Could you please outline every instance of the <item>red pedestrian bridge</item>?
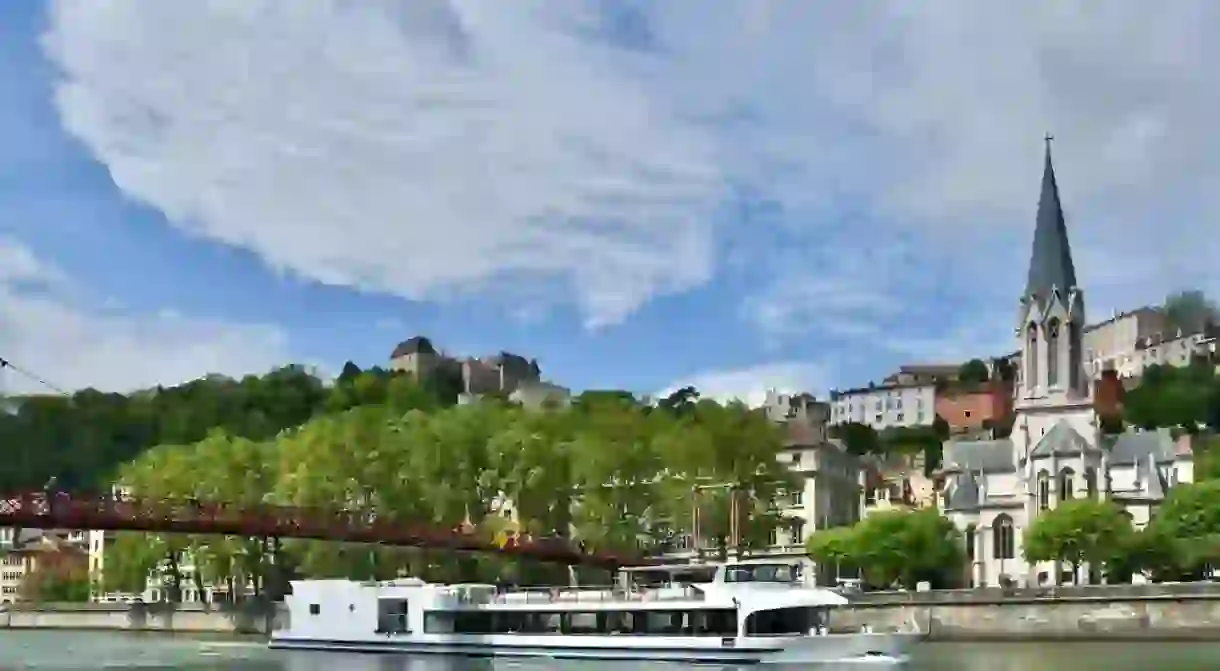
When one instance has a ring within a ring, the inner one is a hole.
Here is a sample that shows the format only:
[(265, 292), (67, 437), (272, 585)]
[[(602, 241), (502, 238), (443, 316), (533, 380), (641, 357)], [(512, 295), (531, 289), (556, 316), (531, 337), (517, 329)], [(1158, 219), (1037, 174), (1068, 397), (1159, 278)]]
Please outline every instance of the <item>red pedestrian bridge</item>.
[(447, 550), (461, 552), (494, 553), (570, 565), (583, 565), (610, 569), (649, 562), (641, 558), (591, 550), (561, 538), (533, 538), (527, 535), (514, 535), (496, 542), (473, 529), (444, 527), (434, 524), (405, 521), (370, 512), (262, 504), (253, 505), (181, 500), (164, 500), (103, 496), (86, 496), (63, 493), (31, 492), (0, 496), (0, 526), (48, 529), (110, 530), (279, 538), (299, 538)]

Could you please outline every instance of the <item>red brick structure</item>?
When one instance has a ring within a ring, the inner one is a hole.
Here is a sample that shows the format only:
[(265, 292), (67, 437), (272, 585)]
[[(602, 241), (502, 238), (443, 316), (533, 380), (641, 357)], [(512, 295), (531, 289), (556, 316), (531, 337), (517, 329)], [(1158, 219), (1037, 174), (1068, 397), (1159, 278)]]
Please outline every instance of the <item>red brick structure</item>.
[(948, 423), (952, 433), (959, 433), (976, 431), (999, 424), (1010, 418), (1013, 412), (1013, 392), (1011, 386), (1000, 381), (993, 381), (973, 386), (950, 385), (942, 391), (938, 392), (935, 405), (936, 413)]

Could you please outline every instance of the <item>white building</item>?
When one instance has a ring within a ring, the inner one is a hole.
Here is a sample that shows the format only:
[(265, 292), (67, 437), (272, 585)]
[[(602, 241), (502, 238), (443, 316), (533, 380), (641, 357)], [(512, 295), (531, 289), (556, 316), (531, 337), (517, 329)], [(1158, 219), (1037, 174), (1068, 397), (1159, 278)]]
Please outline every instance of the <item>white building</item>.
[(867, 425), (877, 430), (898, 427), (931, 426), (935, 418), (936, 384), (930, 380), (906, 384), (898, 383), (831, 392), (831, 424), (841, 424), (853, 422)]
[(1063, 567), (1048, 563), (1030, 566), (1022, 559), (1022, 533), (1041, 511), (1053, 508), (1062, 501), (1083, 496), (1110, 498), (1124, 505), (1136, 525), (1143, 524), (1171, 486), (1193, 480), (1193, 461), (1188, 449), (1183, 449), (1164, 432), (1131, 432), (1103, 440), (1093, 404), (1091, 380), (1085, 369), (1085, 304), (1083, 288), (1078, 287), (1048, 146), (1027, 285), (1018, 307), (1016, 332), (1021, 350), (1016, 403), (1016, 418), (1011, 437), (999, 440), (947, 442), (943, 458), (946, 481), (940, 506), (966, 535), (970, 583), (976, 586), (996, 586), (1006, 577), (1022, 586), (1064, 581)]

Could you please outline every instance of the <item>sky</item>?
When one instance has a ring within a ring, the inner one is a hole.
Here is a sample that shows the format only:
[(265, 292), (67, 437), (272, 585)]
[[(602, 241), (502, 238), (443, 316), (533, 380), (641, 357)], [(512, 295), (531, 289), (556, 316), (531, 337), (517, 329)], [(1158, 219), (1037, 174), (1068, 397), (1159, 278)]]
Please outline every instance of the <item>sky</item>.
[[(396, 342), (420, 333), (456, 356), (507, 350), (538, 359), (545, 378), (570, 387), (656, 393), (690, 383), (712, 396), (756, 400), (765, 389), (817, 392), (866, 384), (903, 364), (958, 361), (1013, 352), (1016, 308), (1028, 263), (1046, 133), (1050, 133), (1078, 271), (1092, 321), (1190, 287), (1220, 295), (1220, 137), (1213, 128), (1220, 113), (1220, 44), (1205, 32), (1220, 21), (1220, 3), (1168, 0), (1151, 13), (1138, 0), (981, 3), (972, 1), (642, 0), (194, 0), (12, 0), (0, 4), (0, 355), (54, 387), (127, 390), (218, 373), (238, 375), (296, 362), (336, 372), (346, 360), (383, 366)], [(11, 369), (0, 374), (0, 392), (48, 391)]]

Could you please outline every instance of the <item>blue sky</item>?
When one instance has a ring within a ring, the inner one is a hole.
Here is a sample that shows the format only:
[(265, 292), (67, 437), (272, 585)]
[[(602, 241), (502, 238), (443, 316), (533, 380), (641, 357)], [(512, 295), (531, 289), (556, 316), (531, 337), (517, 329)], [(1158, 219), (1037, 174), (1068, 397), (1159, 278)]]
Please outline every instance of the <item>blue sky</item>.
[[(775, 0), (704, 0), (487, 3), (475, 0), (245, 2), (23, 1), (0, 3), (0, 355), (66, 387), (128, 388), (301, 361), (336, 371), (344, 360), (382, 364), (396, 341), (421, 333), (458, 355), (509, 350), (539, 359), (546, 377), (576, 388), (624, 388), (648, 394), (690, 381), (718, 395), (752, 395), (769, 386), (817, 391), (866, 382), (903, 363), (955, 360), (1010, 351), (1016, 296), (1025, 274), (1045, 132), (1051, 129), (1077, 262), (1093, 318), (1156, 300), (1175, 287), (1219, 288), (1215, 182), (1220, 160), (1213, 120), (1220, 109), (1214, 45), (1201, 30), (1219, 18), (1211, 2), (1171, 2), (1154, 18), (1134, 3), (1030, 2), (1010, 11), (971, 3), (810, 3)], [(26, 391), (30, 383), (8, 372), (5, 388)]]

